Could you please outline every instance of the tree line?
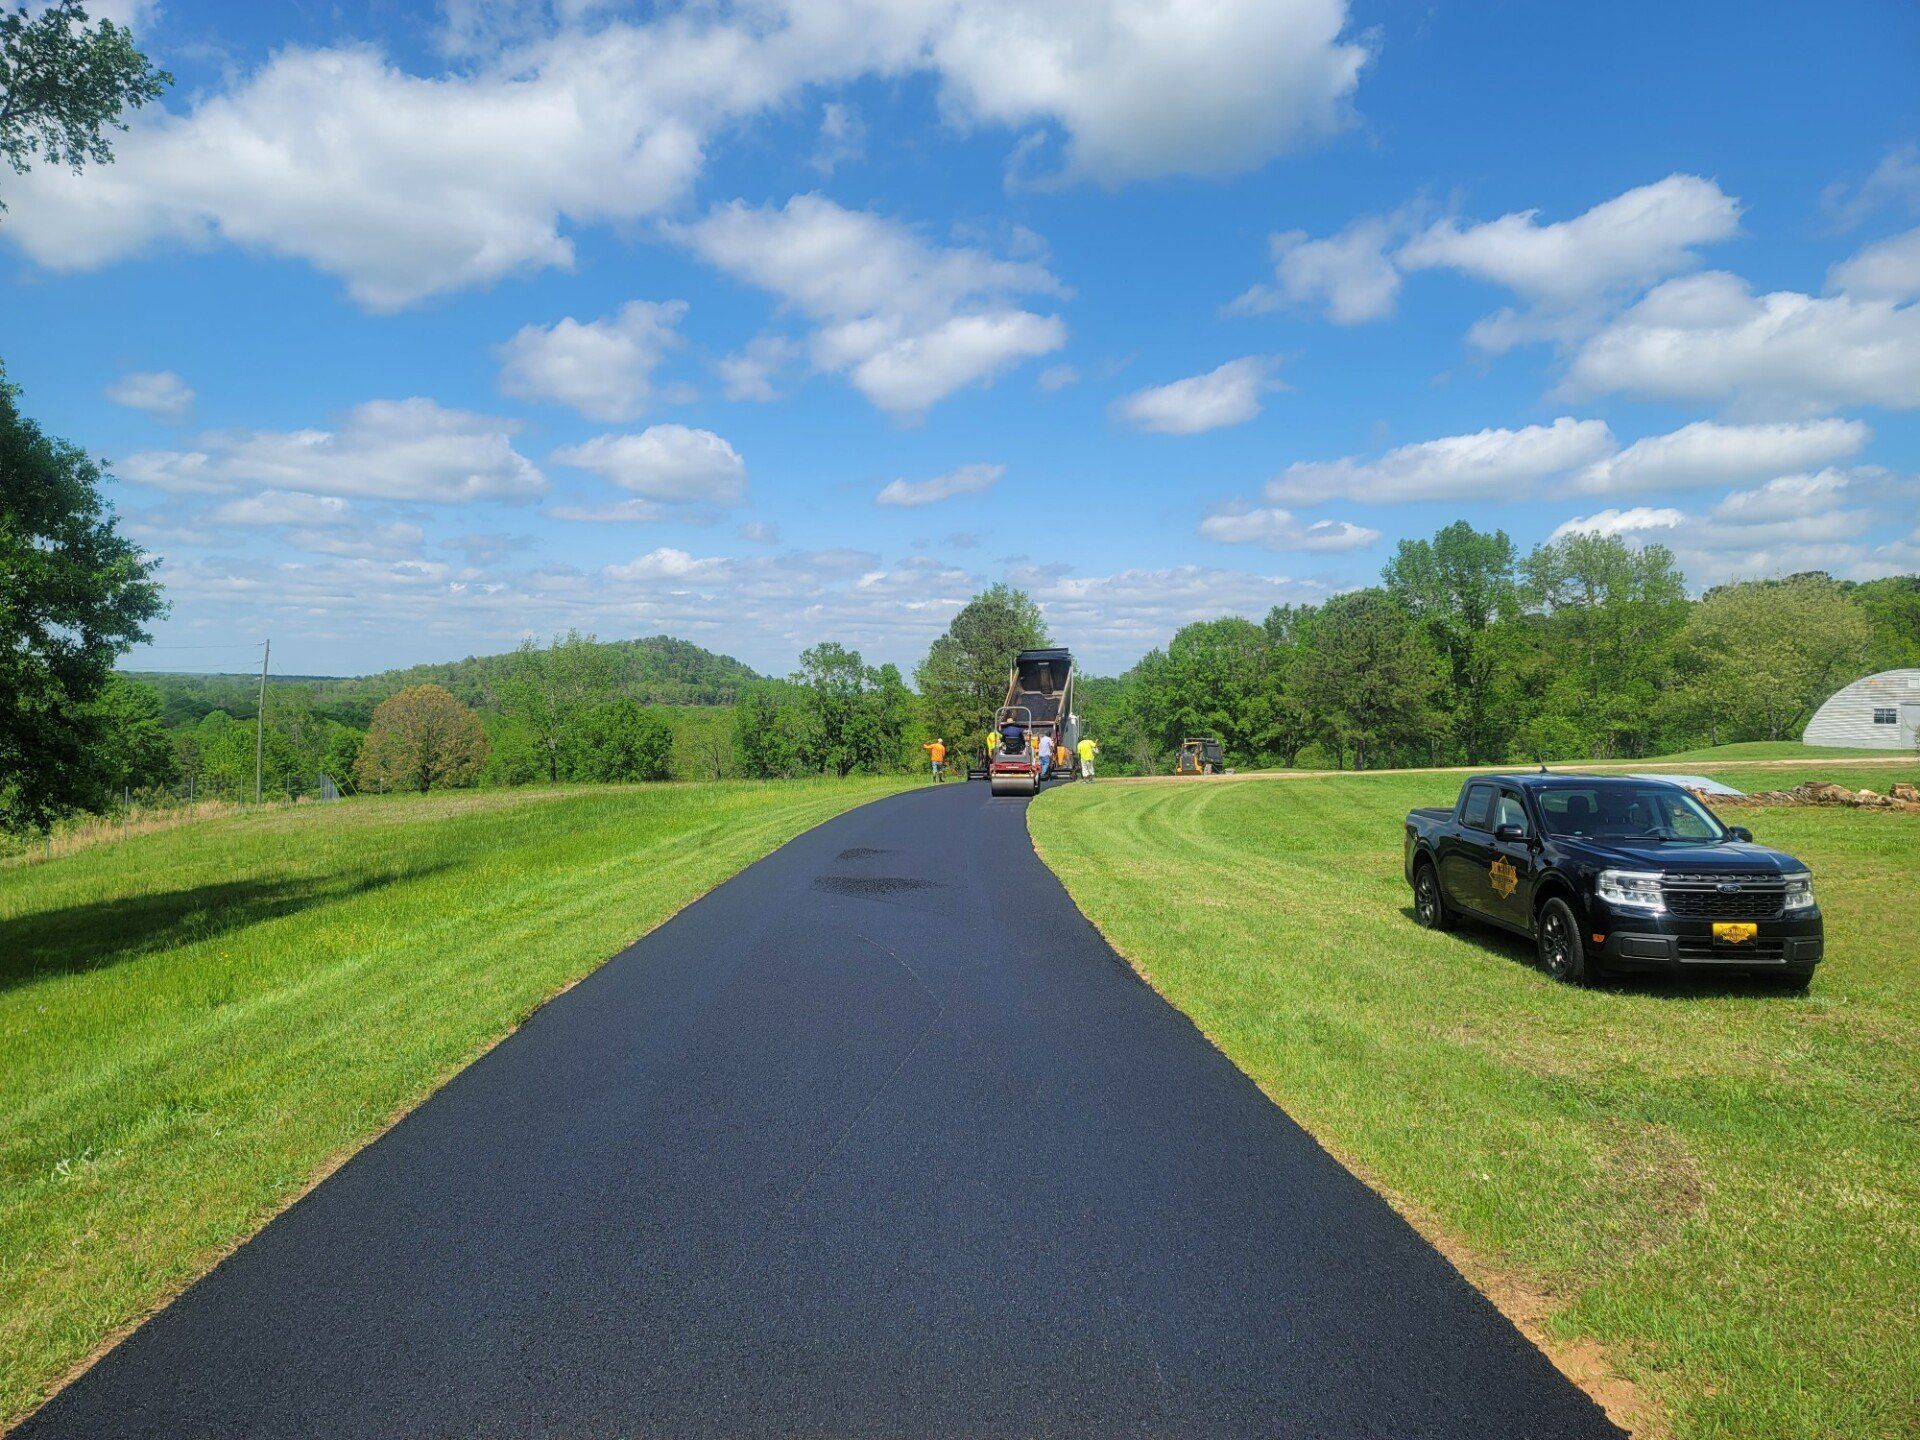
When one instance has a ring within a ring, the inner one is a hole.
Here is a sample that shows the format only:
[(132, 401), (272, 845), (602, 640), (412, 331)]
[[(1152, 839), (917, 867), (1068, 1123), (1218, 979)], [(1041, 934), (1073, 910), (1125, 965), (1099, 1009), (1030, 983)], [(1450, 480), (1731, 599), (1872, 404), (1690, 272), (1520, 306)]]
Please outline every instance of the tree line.
[(1183, 735), (1218, 734), (1236, 767), (1312, 765), (1337, 768), (1638, 757), (1736, 741), (1795, 739), (1817, 705), (1841, 685), (1876, 670), (1920, 665), (1920, 576), (1847, 583), (1820, 572), (1718, 585), (1692, 601), (1673, 553), (1659, 545), (1634, 546), (1618, 537), (1579, 533), (1520, 553), (1503, 531), (1481, 532), (1462, 520), (1426, 540), (1402, 540), (1377, 585), (1335, 596), (1318, 606), (1277, 606), (1260, 622), (1230, 617), (1188, 625), (1081, 706), (1118, 765), (1143, 770), (1164, 769)]

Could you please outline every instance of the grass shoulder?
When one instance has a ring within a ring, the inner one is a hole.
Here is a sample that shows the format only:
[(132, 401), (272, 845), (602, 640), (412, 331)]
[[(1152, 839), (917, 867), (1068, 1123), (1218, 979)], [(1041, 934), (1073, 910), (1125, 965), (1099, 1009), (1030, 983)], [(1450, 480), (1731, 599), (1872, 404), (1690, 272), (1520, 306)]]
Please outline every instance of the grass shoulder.
[[(1347, 776), (1315, 780), (1072, 787), (1043, 797), (1028, 813), (1037, 847), (1083, 909), (1157, 987), (1275, 1099), (1496, 1290), (1503, 1279), (1549, 1302), (1541, 1323), (1557, 1355), (1597, 1346), (1681, 1437), (1910, 1435), (1920, 1358), (1910, 1343), (1920, 1272), (1920, 1151), (1913, 1097), (1920, 1092), (1920, 960), (1911, 943), (1911, 918), (1920, 906), (1920, 824), (1907, 815), (1827, 809), (1730, 809), (1727, 816), (1812, 865), (1828, 923), (1829, 957), (1804, 1000), (1730, 984), (1654, 982), (1582, 990), (1551, 984), (1532, 967), (1530, 946), (1477, 928), (1437, 935), (1414, 926), (1400, 863), (1401, 818), (1410, 806), (1451, 803), (1457, 776)], [(1820, 776), (1819, 766), (1757, 772), (1751, 789)]]
[(812, 825), (912, 782), (858, 779), (451, 792), (252, 812), (144, 835), (0, 874), (0, 1347), (0, 1427), (19, 1417), (105, 1339), (187, 1284), (303, 1189), (522, 1021), (537, 1006), (715, 885)]

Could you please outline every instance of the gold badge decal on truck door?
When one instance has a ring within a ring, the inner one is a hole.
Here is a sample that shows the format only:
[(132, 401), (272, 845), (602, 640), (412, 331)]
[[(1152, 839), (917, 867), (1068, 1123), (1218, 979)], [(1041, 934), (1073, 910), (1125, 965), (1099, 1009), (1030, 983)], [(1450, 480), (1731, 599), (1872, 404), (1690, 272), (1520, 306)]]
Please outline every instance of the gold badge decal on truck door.
[(1491, 889), (1502, 899), (1510, 897), (1516, 890), (1519, 876), (1514, 866), (1506, 857), (1499, 857), (1492, 862), (1489, 873)]

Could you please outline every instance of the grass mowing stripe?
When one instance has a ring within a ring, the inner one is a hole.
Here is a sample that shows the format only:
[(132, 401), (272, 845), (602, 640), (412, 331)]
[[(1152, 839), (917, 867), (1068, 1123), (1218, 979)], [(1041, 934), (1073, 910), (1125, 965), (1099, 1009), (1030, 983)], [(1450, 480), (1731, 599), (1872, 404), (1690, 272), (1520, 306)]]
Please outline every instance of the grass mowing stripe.
[(207, 820), (0, 871), (0, 1349), (0, 1426), (17, 1418), (106, 1337), (185, 1284), (323, 1171), (437, 1086), (540, 1004), (682, 906), (804, 829), (906, 782), (857, 780), (470, 793), (369, 801)]
[[(1336, 778), (1061, 787), (1028, 811), (1035, 842), (1087, 914), (1266, 1091), (1405, 1208), (1469, 1256), (1555, 1305), (1540, 1321), (1558, 1345), (1601, 1346), (1682, 1437), (1913, 1437), (1920, 1429), (1911, 1400), (1920, 1388), (1920, 962), (1910, 930), (1920, 907), (1920, 821), (1905, 815), (1838, 809), (1728, 809), (1728, 817), (1812, 864), (1828, 925), (1831, 957), (1805, 1000), (1731, 984), (1647, 982), (1583, 991), (1551, 984), (1532, 967), (1526, 943), (1474, 929), (1439, 936), (1414, 927), (1399, 860), (1405, 809), (1451, 802), (1458, 776), (1348, 776)], [(1883, 790), (1917, 766), (1899, 761), (1874, 769), (1719, 772), (1749, 790), (1826, 777)]]

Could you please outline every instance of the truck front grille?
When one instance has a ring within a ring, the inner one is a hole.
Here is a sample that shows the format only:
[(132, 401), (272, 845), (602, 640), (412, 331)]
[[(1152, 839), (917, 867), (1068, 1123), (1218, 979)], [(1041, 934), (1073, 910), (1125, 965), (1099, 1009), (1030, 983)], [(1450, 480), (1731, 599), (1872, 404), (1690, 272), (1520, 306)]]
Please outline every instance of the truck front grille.
[(1668, 912), (1676, 917), (1727, 920), (1766, 920), (1781, 916), (1786, 883), (1778, 874), (1672, 874), (1663, 879), (1662, 890)]

